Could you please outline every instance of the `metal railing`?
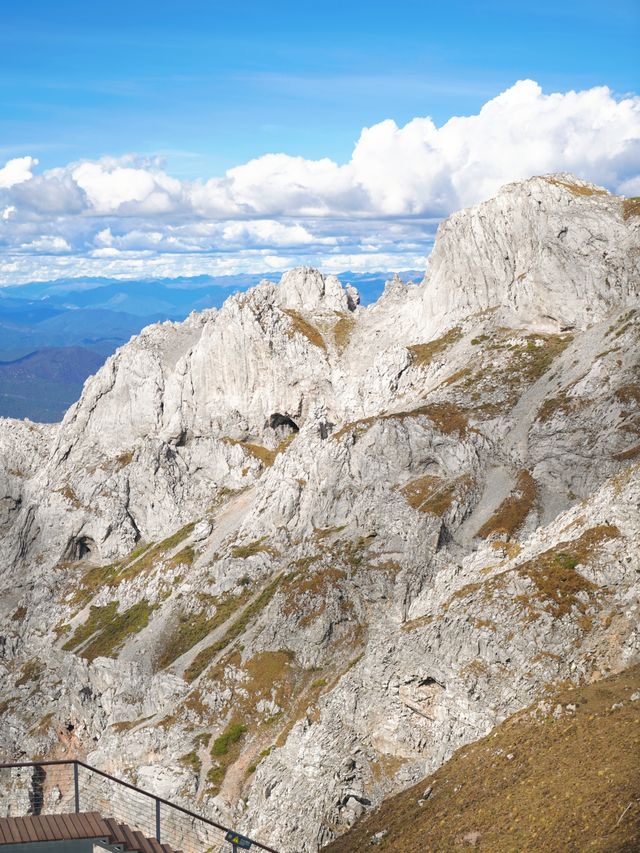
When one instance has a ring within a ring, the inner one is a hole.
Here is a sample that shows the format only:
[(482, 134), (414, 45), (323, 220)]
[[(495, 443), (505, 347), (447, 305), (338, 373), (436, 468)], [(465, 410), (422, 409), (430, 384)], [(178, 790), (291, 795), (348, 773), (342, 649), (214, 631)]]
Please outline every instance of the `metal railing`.
[(231, 850), (254, 848), (269, 853), (278, 853), (274, 848), (236, 832), (232, 829), (90, 766), (79, 760), (58, 760), (35, 762), (0, 763), (0, 816), (8, 817), (76, 812), (98, 812), (104, 817), (110, 817), (184, 853), (226, 853)]

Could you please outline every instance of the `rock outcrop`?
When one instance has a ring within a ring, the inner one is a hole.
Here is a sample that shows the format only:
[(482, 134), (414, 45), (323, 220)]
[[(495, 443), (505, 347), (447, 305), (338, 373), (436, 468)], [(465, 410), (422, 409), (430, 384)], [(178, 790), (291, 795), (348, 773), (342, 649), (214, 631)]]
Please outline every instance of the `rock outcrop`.
[(363, 309), (355, 291), (311, 269), (291, 270), (278, 285), (266, 282), (184, 322), (150, 326), (106, 362), (58, 427), (0, 420), (0, 614), (0, 739), (7, 755), (79, 756), (213, 816), (220, 815), (285, 851), (317, 851), (383, 798), (435, 770), (462, 744), (474, 741), (557, 683), (589, 681), (627, 666), (638, 654), (640, 387), (638, 377), (640, 220), (623, 200), (565, 174), (509, 185), (494, 200), (456, 215), (442, 225), (422, 284), (393, 281), (377, 304)]

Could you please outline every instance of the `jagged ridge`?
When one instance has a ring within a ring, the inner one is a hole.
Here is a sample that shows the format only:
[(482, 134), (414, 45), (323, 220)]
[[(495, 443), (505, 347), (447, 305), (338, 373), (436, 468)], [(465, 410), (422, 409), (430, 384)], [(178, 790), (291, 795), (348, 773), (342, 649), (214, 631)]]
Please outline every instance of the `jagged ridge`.
[(58, 428), (2, 421), (2, 540), (4, 640), (1, 733), (9, 751), (56, 755), (79, 751), (98, 766), (134, 772), (143, 785), (243, 825), (283, 849), (316, 851), (380, 799), (436, 769), (454, 750), (534, 700), (548, 683), (593, 677), (632, 660), (638, 649), (634, 631), (636, 578), (638, 417), (637, 217), (626, 217), (623, 201), (563, 175), (510, 185), (493, 201), (459, 214), (443, 225), (423, 284), (390, 283), (379, 302), (363, 310), (355, 292), (313, 270), (298, 270), (228, 300), (220, 310), (149, 328), (109, 359)]

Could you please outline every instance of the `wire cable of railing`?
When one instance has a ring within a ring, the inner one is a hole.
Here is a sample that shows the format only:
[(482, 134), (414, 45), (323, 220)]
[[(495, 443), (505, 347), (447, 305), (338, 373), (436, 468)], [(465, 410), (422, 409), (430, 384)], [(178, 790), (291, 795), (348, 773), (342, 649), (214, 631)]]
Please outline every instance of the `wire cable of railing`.
[[(236, 833), (220, 824), (108, 774), (77, 760), (52, 761), (0, 764), (0, 789), (8, 794), (3, 795), (0, 816), (17, 816), (92, 811), (113, 819), (118, 823), (133, 827), (140, 832), (185, 853), (227, 853)], [(244, 842), (268, 853), (277, 853), (274, 849), (257, 841), (240, 836)]]

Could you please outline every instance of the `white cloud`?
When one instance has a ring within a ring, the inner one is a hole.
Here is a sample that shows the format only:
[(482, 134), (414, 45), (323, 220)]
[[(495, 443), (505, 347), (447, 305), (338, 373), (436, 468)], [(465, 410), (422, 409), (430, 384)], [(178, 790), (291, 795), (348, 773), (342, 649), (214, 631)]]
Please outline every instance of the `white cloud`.
[(13, 186), (32, 179), (32, 169), (37, 166), (38, 160), (26, 155), (25, 157), (17, 158), (8, 161), (0, 171), (0, 188), (9, 188)]
[(124, 167), (113, 161), (106, 161), (101, 163), (85, 162), (74, 167), (71, 172), (72, 178), (81, 190), (85, 193), (91, 209), (98, 214), (114, 213), (125, 206), (149, 214), (169, 212), (174, 206), (174, 198), (180, 194), (181, 187), (180, 182), (168, 176), (163, 171), (140, 168)]
[(70, 252), (71, 248), (70, 244), (63, 238), (59, 236), (42, 236), (30, 242), (22, 244), (19, 248), (23, 251), (40, 254), (54, 254)]
[(325, 245), (335, 245), (337, 241), (336, 237), (316, 237), (305, 227), (299, 224), (291, 225), (284, 224), (276, 220), (255, 220), (251, 221), (239, 221), (231, 222), (223, 227), (222, 236), (226, 242), (248, 246), (252, 245), (286, 247), (302, 246), (315, 243)]
[(429, 117), (417, 117), (401, 127), (389, 119), (362, 130), (349, 161), (341, 165), (327, 158), (312, 160), (274, 152), (229, 169), (223, 176), (183, 183), (165, 173), (159, 162), (132, 156), (79, 162), (33, 175), (37, 162), (29, 156), (10, 161), (0, 171), (0, 224), (6, 264), (0, 280), (13, 280), (12, 253), (69, 252), (68, 266), (82, 275), (85, 263), (131, 263), (131, 275), (140, 274), (136, 264), (168, 274), (189, 268), (200, 271), (260, 269), (267, 267), (267, 257), (321, 263), (328, 268), (340, 259), (355, 269), (377, 257), (380, 265), (411, 266), (427, 251), (437, 220), (456, 209), (483, 200), (509, 181), (552, 171), (568, 171), (627, 195), (640, 192), (640, 96), (615, 97), (607, 87), (545, 95), (537, 83), (524, 79), (486, 103), (476, 115), (453, 117), (439, 128)]

